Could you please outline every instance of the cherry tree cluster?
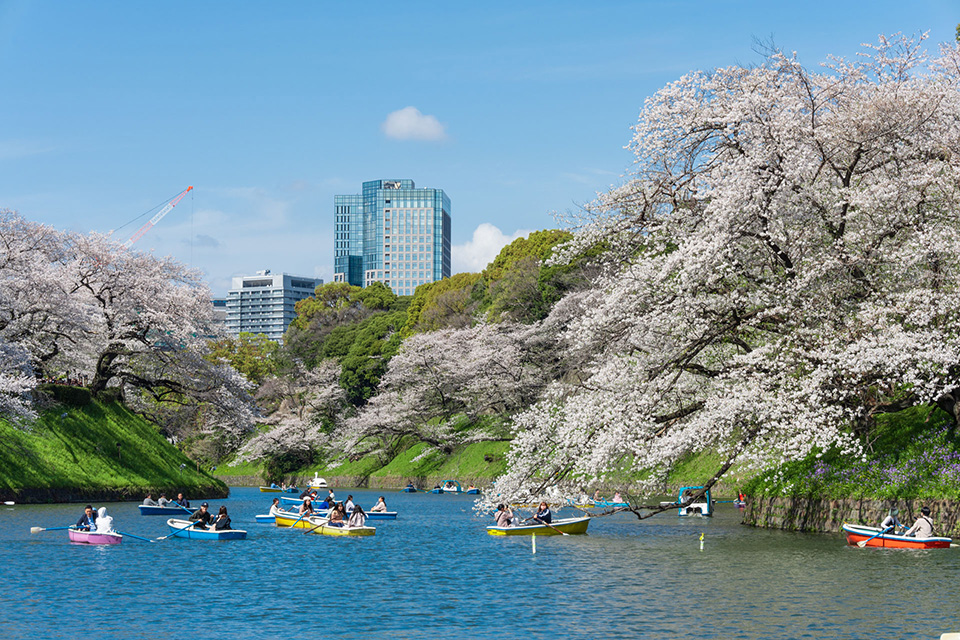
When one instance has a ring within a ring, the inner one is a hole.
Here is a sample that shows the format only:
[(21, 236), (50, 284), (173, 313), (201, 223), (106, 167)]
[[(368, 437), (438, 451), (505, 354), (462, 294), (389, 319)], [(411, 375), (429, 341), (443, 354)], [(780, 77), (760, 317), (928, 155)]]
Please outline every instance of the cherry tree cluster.
[(630, 145), (636, 159), (632, 175), (572, 222), (577, 235), (554, 259), (561, 261), (599, 243), (607, 247), (605, 269), (561, 339), (584, 366), (577, 377), (552, 383), (540, 400), (516, 418), (517, 431), (507, 474), (496, 482), (502, 497), (571, 496), (590, 483), (637, 475), (657, 483), (680, 457), (704, 449), (719, 450), (725, 458), (711, 484), (733, 464), (775, 464), (834, 446), (855, 455), (877, 414), (932, 401), (960, 384), (960, 50), (943, 46), (938, 57), (928, 58), (922, 40), (897, 37), (867, 46), (857, 60), (831, 59), (814, 71), (801, 65), (795, 56), (774, 51), (763, 65), (691, 73), (664, 87), (645, 102)]
[(557, 365), (555, 332), (551, 333), (544, 324), (526, 325), (502, 323), (416, 334), (405, 340), (399, 353), (391, 359), (376, 395), (337, 432), (337, 446), (342, 452), (385, 453), (389, 456), (404, 436), (412, 436), (429, 444), (433, 450), (449, 451), (456, 445), (472, 441), (505, 439), (509, 434), (500, 429), (464, 429), (464, 419), (469, 425), (482, 415), (509, 416), (535, 401)]
[(104, 235), (63, 232), (26, 220), (13, 211), (3, 210), (0, 214), (0, 344), (24, 354), (23, 367), (29, 367), (35, 379), (86, 379), (92, 392), (99, 394), (110, 388), (118, 388), (132, 406), (156, 418), (171, 406), (192, 406), (194, 416), (202, 418), (206, 427), (246, 431), (252, 427), (253, 409), (247, 381), (227, 365), (205, 359), (212, 322), (211, 298), (199, 272), (188, 269), (174, 260), (132, 251)]

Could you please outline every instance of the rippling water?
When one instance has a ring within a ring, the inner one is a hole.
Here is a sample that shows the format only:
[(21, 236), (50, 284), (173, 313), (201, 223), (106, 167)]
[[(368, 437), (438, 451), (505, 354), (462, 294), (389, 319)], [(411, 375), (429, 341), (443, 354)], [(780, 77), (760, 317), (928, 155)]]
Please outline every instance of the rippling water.
[[(226, 501), (235, 527), (248, 530), (247, 541), (214, 542), (173, 539), (151, 544), (127, 538), (121, 546), (97, 547), (69, 544), (65, 530), (30, 534), (31, 526), (65, 526), (78, 520), (82, 505), (0, 506), (0, 638), (266, 638), (285, 638), (305, 634), (403, 638), (444, 637), (790, 638), (937, 638), (944, 631), (960, 631), (960, 549), (919, 551), (850, 548), (839, 535), (796, 534), (743, 527), (733, 505), (721, 504), (714, 519), (681, 519), (668, 513), (640, 523), (627, 514), (594, 520), (586, 536), (538, 537), (534, 556), (529, 537), (495, 537), (484, 534), (488, 520), (474, 517), (468, 496), (386, 493), (387, 505), (401, 513), (397, 521), (371, 521), (378, 529), (374, 537), (351, 539), (312, 535), (253, 522), (254, 514), (267, 512), (271, 495), (238, 487)], [(107, 504), (119, 530), (149, 538), (168, 533), (163, 517), (141, 517), (134, 503)], [(359, 504), (372, 507), (378, 491), (352, 490)], [(705, 533), (704, 551), (699, 548), (699, 533)]]

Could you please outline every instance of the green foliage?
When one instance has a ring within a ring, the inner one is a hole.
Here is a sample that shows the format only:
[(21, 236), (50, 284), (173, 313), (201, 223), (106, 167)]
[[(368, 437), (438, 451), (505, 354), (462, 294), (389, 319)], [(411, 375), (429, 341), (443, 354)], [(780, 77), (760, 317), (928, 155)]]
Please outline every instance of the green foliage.
[(281, 483), (287, 474), (311, 465), (315, 462), (316, 453), (312, 451), (287, 451), (263, 459), (261, 470), (262, 477), (266, 483)]
[(338, 282), (318, 286), (315, 290), (315, 295), (296, 303), (297, 317), (290, 326), (298, 330), (305, 330), (314, 323), (325, 325), (337, 325), (353, 321), (374, 311), (383, 311), (396, 309), (398, 298), (384, 283), (376, 282), (365, 288)]
[(403, 311), (375, 315), (354, 326), (352, 339), (344, 351), (344, 344), (335, 345), (331, 344), (330, 357), (336, 357), (333, 353), (343, 353), (339, 360), (342, 368), (340, 383), (351, 403), (358, 405), (373, 396), (390, 359), (398, 351), (401, 341), (400, 332), (407, 319), (407, 313)]
[(812, 454), (803, 460), (790, 463), (757, 475), (745, 486), (749, 495), (815, 496), (821, 498), (840, 498), (857, 497), (883, 499), (911, 499), (940, 498), (960, 493), (960, 442), (951, 429), (951, 424), (942, 411), (925, 406), (917, 406), (900, 412), (879, 416), (866, 454), (858, 458), (833, 450)]
[[(132, 495), (139, 496), (149, 490), (182, 490), (189, 494), (198, 495), (211, 491), (226, 492), (225, 485), (204, 472), (198, 472), (194, 463), (163, 438), (152, 425), (121, 405), (92, 402), (83, 407), (71, 409), (55, 408), (43, 413), (29, 430), (21, 430), (0, 419), (0, 437), (5, 445), (0, 448), (0, 487), (11, 490), (28, 489), (99, 490), (129, 490)], [(186, 465), (181, 473), (180, 464)]]
[(490, 282), (503, 278), (506, 272), (518, 262), (531, 257), (541, 262), (545, 261), (552, 253), (554, 246), (571, 238), (572, 234), (566, 231), (558, 230), (542, 230), (533, 232), (525, 238), (519, 238), (502, 249), (498, 255), (482, 273), (485, 279)]
[(471, 325), (473, 313), (477, 305), (473, 295), (473, 290), (482, 277), (480, 273), (461, 273), (448, 278), (418, 286), (409, 307), (407, 321), (401, 336), (406, 337), (418, 333), (446, 328), (467, 326)]
[(84, 387), (79, 387), (49, 384), (45, 384), (38, 387), (39, 391), (52, 398), (56, 402), (69, 407), (84, 407), (92, 402), (92, 396), (89, 390)]
[(206, 358), (211, 362), (226, 361), (249, 380), (256, 384), (260, 384), (267, 376), (275, 374), (277, 370), (277, 364), (276, 355), (280, 346), (263, 334), (254, 334), (246, 332), (241, 332), (237, 339), (227, 338), (210, 343), (211, 352)]

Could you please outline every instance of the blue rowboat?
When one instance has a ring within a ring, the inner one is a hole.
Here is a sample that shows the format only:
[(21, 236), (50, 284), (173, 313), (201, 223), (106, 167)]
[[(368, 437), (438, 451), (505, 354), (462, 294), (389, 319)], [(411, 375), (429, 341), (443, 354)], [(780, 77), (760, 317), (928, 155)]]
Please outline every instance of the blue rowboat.
[(191, 524), (189, 520), (170, 519), (166, 522), (174, 537), (205, 540), (232, 540), (245, 539), (247, 532), (243, 530), (232, 529), (224, 530), (215, 530), (211, 528), (205, 529), (198, 529), (188, 526)]
[(624, 508), (629, 507), (629, 503), (623, 502), (613, 502), (601, 500), (599, 501), (594, 500), (593, 505), (596, 508)]
[(480, 489), (473, 487), (465, 490), (465, 493), (471, 495), (479, 495), (480, 493)]
[(412, 493), (418, 492), (417, 488), (411, 485), (409, 485), (400, 490), (401, 492)]
[(157, 515), (170, 517), (178, 515), (192, 514), (194, 510), (180, 507), (165, 507), (142, 504), (138, 506), (141, 515), (148, 516), (153, 516)]
[(270, 514), (259, 514), (255, 516), (256, 522), (261, 523), (275, 523), (275, 516)]
[[(366, 519), (397, 519), (397, 512), (393, 511), (379, 512), (365, 511)], [(322, 517), (326, 517), (330, 510), (322, 510), (318, 512)], [(346, 515), (352, 515), (352, 510)]]

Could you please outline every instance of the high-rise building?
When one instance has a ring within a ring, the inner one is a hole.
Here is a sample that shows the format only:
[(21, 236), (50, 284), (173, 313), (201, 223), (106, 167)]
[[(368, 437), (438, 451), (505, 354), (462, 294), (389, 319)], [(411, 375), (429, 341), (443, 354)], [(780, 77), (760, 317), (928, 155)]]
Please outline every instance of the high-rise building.
[(419, 284), (436, 281), (451, 275), (451, 207), (449, 198), (442, 189), (416, 188), (412, 179), (380, 180), (363, 182), (361, 195), (335, 195), (335, 255), (334, 281), (365, 287), (375, 281), (383, 282), (399, 295), (411, 295)]
[(242, 332), (262, 333), (272, 340), (280, 342), (286, 329), (296, 316), (295, 306), (297, 302), (313, 295), (316, 287), (323, 284), (323, 279), (297, 276), (283, 273), (273, 274), (268, 270), (263, 270), (252, 276), (234, 277), (226, 301), (226, 316), (225, 325), (227, 334), (236, 337)]

